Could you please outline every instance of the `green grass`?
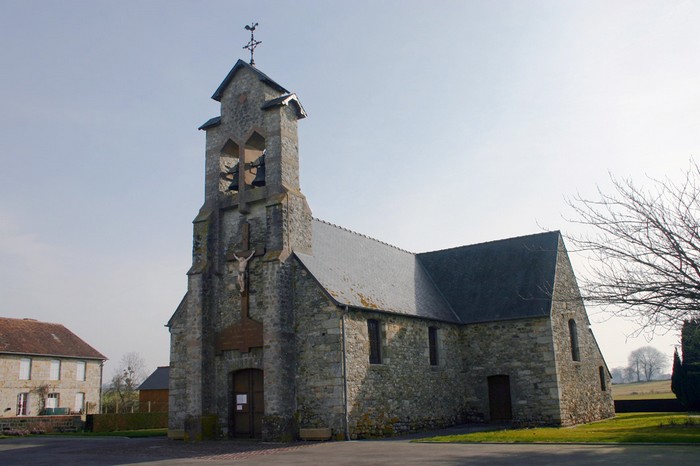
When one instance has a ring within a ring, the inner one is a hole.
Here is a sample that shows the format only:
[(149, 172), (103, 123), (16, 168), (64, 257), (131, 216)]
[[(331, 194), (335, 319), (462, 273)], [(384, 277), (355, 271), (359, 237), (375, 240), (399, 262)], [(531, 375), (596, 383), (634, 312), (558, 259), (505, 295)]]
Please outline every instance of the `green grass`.
[(475, 443), (700, 443), (700, 416), (690, 416), (686, 414), (668, 413), (628, 413), (619, 415), (612, 419), (573, 427), (513, 429), (457, 435), (435, 437), (417, 440), (419, 442)]

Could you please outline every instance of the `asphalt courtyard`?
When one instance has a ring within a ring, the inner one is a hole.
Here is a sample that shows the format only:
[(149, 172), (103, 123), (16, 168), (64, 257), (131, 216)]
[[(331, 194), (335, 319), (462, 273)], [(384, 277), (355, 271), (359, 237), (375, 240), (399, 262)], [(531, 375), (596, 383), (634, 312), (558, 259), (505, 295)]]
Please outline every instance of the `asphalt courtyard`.
[(253, 465), (508, 465), (587, 465), (591, 464), (664, 465), (700, 465), (700, 445), (680, 445), (504, 444), (430, 444), (409, 442), (416, 436), (384, 440), (371, 440), (339, 442), (279, 444), (247, 441), (219, 441), (188, 443), (160, 438), (133, 439), (108, 437), (60, 437), (43, 436), (39, 437), (0, 439), (0, 465), (219, 465), (230, 464)]

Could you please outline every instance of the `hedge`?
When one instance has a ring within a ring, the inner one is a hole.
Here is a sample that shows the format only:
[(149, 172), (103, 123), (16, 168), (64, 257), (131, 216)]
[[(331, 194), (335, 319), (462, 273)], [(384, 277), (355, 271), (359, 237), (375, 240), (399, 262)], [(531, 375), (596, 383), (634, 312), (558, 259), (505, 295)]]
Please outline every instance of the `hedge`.
[(108, 414), (96, 414), (87, 416), (86, 429), (95, 432), (106, 432), (128, 430), (155, 429), (156, 428), (167, 428), (168, 422), (168, 413), (112, 413)]

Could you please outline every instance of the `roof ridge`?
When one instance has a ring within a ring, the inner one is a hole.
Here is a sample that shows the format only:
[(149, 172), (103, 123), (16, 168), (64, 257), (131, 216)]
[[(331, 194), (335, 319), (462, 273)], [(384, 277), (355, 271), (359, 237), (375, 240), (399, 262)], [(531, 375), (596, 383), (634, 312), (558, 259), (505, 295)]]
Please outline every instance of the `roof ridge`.
[(403, 249), (391, 244), (377, 239), (369, 236), (332, 223), (315, 217), (313, 217), (314, 220), (353, 234), (376, 242), (390, 247), (397, 250), (416, 256), (416, 253)]
[(66, 328), (62, 323), (56, 322), (51, 322), (41, 321), (37, 319), (33, 318), (23, 317), (25, 318), (19, 317), (0, 317), (0, 319), (4, 319), (22, 321), (31, 322), (41, 324), (54, 325), (58, 325), (63, 327)]
[(483, 245), (519, 239), (555, 233), (561, 235), (561, 230), (551, 230), (538, 233), (529, 234), (504, 238), (493, 240), (478, 242), (476, 243), (450, 247), (436, 250), (429, 251), (425, 251), (420, 253), (416, 253), (416, 255), (419, 255), (432, 253), (459, 249), (466, 248)]
[(220, 101), (226, 88), (235, 75), (240, 69), (245, 68), (250, 69), (259, 76), (262, 82), (282, 93), (291, 93), (288, 90), (273, 80), (268, 76), (257, 68), (240, 59), (238, 60), (211, 97), (213, 100)]

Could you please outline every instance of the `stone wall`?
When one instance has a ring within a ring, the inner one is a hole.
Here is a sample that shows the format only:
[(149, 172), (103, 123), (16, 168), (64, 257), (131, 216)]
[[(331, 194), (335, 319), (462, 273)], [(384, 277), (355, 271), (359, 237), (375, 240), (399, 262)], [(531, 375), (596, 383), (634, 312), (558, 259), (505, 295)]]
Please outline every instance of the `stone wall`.
[(81, 416), (77, 415), (69, 416), (27, 416), (8, 418), (0, 418), (0, 434), (13, 435), (17, 435), (40, 434), (58, 432), (77, 432), (82, 431), (83, 427)]
[[(590, 324), (564, 244), (560, 237), (556, 278), (553, 297), (552, 324), (557, 371), (561, 399), (562, 425), (568, 425), (589, 422), (614, 416), (614, 405), (612, 397), (611, 378), (596, 341), (590, 328)], [(569, 320), (575, 320), (578, 345), (578, 362), (573, 358)], [(603, 379), (601, 383), (601, 367)]]
[[(447, 426), (473, 418), (474, 414), (468, 402), (473, 396), (472, 387), (464, 383), (460, 345), (460, 331), (458, 326), (421, 319), (414, 319), (396, 315), (350, 310), (345, 316), (349, 418), (351, 438), (361, 438), (396, 434)], [(379, 320), (382, 333), (382, 364), (370, 364), (367, 322), (369, 318)], [(439, 354), (439, 365), (430, 366), (428, 339), (428, 329), (431, 325), (438, 328)]]
[(187, 366), (187, 349), (188, 329), (186, 325), (187, 309), (187, 295), (186, 295), (171, 318), (169, 330), (170, 334), (170, 359), (168, 404), (169, 408), (168, 427), (170, 436), (181, 438), (184, 434), (184, 424), (186, 415), (187, 403), (186, 390), (189, 376)]
[(509, 376), (513, 421), (522, 423), (557, 424), (560, 418), (556, 372), (550, 322), (549, 318), (543, 317), (466, 325), (462, 327), (461, 342), (463, 350), (463, 370), (465, 375), (464, 384), (472, 387), (473, 391), (468, 401), (473, 410), (483, 416), (484, 420), (490, 420), (488, 376), (505, 375)]
[[(221, 95), (221, 123), (206, 129), (205, 202), (194, 222), (193, 263), (189, 273), (188, 293), (182, 312), (178, 310), (171, 321), (171, 389), (170, 430), (182, 430), (188, 418), (193, 426), (200, 417), (215, 418), (220, 433), (227, 434), (231, 407), (231, 373), (236, 370), (254, 368), (264, 370), (265, 414), (263, 421), (263, 437), (269, 439), (288, 437), (293, 430), (295, 398), (295, 340), (291, 280), (291, 251), (311, 251), (311, 214), (305, 199), (299, 190), (298, 167), (297, 115), (294, 105), (262, 108), (266, 102), (281, 95), (281, 91), (261, 81), (261, 76), (249, 67), (241, 67)], [(241, 335), (242, 307), (241, 294), (237, 285), (238, 271), (232, 253), (255, 248), (256, 254), (247, 265), (249, 317), (262, 326), (264, 347), (253, 347), (251, 351), (219, 347), (219, 338), (224, 333), (234, 339)], [(266, 186), (244, 188), (242, 166), (238, 193), (227, 189), (231, 183), (222, 177), (234, 163), (254, 161), (265, 148)], [(243, 223), (249, 223), (250, 241), (247, 249), (242, 242)]]
[[(238, 147), (243, 146), (248, 140), (255, 129), (266, 138), (266, 146), (271, 149), (277, 149), (281, 141), (274, 137), (274, 133), (266, 130), (266, 123), (275, 123), (267, 117), (268, 113), (260, 110), (261, 106), (267, 101), (280, 96), (280, 92), (260, 82), (260, 77), (248, 68), (242, 68), (237, 73), (232, 82), (228, 86), (221, 97), (221, 125), (207, 130), (205, 170), (206, 174), (205, 203), (214, 203), (218, 200), (220, 191), (228, 187), (225, 183), (221, 183), (220, 174), (223, 168), (222, 151), (228, 140), (232, 140)], [(231, 159), (238, 158), (238, 154), (232, 154)]]
[(299, 262), (295, 261), (294, 273), (295, 331), (297, 360), (296, 383), (297, 388), (296, 393), (297, 419), (301, 428), (331, 428), (334, 438), (344, 438), (345, 417), (342, 345), (342, 326), (340, 309), (332, 303), (322, 291), (314, 279)]
[[(15, 416), (17, 406), (17, 397), (19, 393), (29, 393), (29, 401), (27, 415), (38, 415), (42, 405), (41, 398), (48, 393), (55, 393), (59, 394), (58, 407), (76, 411), (75, 398), (77, 393), (85, 393), (84, 400), (91, 413), (98, 412), (100, 404), (100, 389), (102, 373), (101, 361), (37, 356), (31, 356), (31, 371), (30, 380), (19, 380), (20, 359), (26, 356), (16, 355), (0, 355), (0, 417)], [(61, 360), (59, 380), (50, 380), (50, 371), (51, 361), (56, 359)], [(76, 380), (77, 364), (80, 361), (85, 363), (85, 380)]]

